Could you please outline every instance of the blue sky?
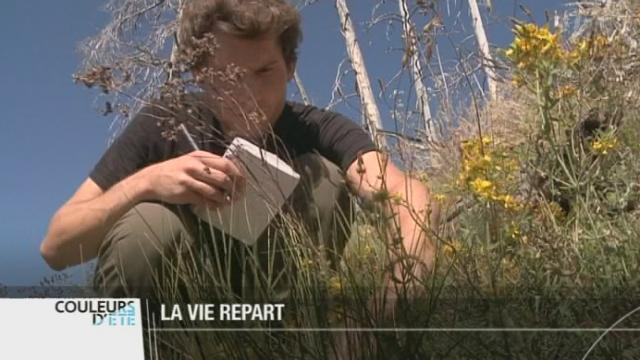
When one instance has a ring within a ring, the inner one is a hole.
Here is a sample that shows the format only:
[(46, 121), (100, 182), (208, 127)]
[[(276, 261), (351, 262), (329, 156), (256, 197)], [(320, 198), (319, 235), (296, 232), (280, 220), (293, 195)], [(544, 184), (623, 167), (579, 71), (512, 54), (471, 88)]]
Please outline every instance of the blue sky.
[[(96, 93), (73, 83), (72, 76), (81, 61), (76, 50), (78, 42), (96, 33), (108, 20), (107, 15), (100, 10), (106, 1), (88, 0), (76, 1), (6, 0), (0, 6), (0, 31), (2, 82), (0, 86), (0, 166), (0, 285), (34, 285), (53, 274), (40, 257), (38, 249), (52, 215), (73, 193), (105, 150), (109, 136), (111, 119), (101, 116), (97, 110), (101, 105), (95, 101)], [(328, 103), (337, 67), (345, 53), (332, 0), (321, 0), (303, 11), (305, 39), (301, 49), (299, 67), (300, 74), (314, 103), (322, 107)], [(530, 8), (538, 22), (544, 21), (544, 9), (563, 8), (561, 0), (493, 0), (493, 13), (487, 18), (490, 41), (499, 46), (506, 46), (511, 40), (507, 17), (515, 14), (522, 18), (522, 14), (514, 3), (522, 3)], [(384, 53), (392, 44), (384, 41), (384, 30), (379, 28), (369, 33), (362, 32), (360, 38), (372, 78), (387, 78), (398, 69), (399, 53)], [(349, 0), (355, 21), (363, 21), (369, 18), (373, 1)], [(76, 283), (86, 278), (88, 267), (80, 266), (67, 271)], [(466, 1), (450, 0), (452, 11), (466, 13)], [(468, 32), (454, 37), (459, 43), (472, 31), (469, 23), (463, 29)], [(390, 8), (395, 9), (395, 1), (387, 1)]]

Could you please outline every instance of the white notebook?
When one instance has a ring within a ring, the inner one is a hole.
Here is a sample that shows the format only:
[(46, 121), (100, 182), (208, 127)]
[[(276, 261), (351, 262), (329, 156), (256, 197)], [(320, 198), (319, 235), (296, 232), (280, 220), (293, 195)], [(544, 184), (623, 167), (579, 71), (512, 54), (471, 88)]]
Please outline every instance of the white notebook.
[(193, 207), (194, 213), (201, 219), (248, 245), (253, 245), (269, 224), (278, 213), (299, 182), (300, 176), (285, 162), (276, 155), (263, 149), (240, 137), (236, 137), (225, 152), (224, 157), (233, 157), (234, 161), (244, 173), (246, 180), (246, 188), (244, 196), (230, 204), (215, 210), (210, 210), (204, 207)]

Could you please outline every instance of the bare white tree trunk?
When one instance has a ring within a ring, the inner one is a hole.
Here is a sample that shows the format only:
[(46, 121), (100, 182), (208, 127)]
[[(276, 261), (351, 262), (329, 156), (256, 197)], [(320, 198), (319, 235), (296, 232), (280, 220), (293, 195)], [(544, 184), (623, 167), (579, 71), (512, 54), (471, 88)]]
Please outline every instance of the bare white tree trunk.
[(179, 43), (178, 45), (180, 23), (182, 16), (184, 5), (184, 1), (180, 0), (179, 5), (178, 11), (176, 19), (176, 29), (174, 35), (174, 40), (170, 57), (171, 64), (171, 68), (169, 74), (169, 80), (172, 80), (176, 74), (175, 67), (178, 61), (178, 51)]
[(420, 61), (418, 42), (415, 32), (415, 26), (411, 21), (406, 0), (398, 0), (402, 20), (405, 45), (405, 63), (409, 64), (413, 79), (417, 98), (417, 107), (424, 121), (424, 129), (428, 140), (436, 140), (439, 138), (430, 109), (428, 93), (422, 79), (423, 75), (422, 65)]
[(306, 90), (303, 85), (301, 78), (300, 78), (297, 69), (294, 73), (294, 79), (299, 91), (302, 98), (303, 102), (305, 105), (309, 105), (311, 102), (306, 91)]
[(493, 66), (494, 62), (490, 52), (489, 45), (478, 5), (476, 0), (468, 0), (475, 33), (482, 57), (483, 68), (487, 77), (487, 81), (489, 89), (490, 98), (495, 99), (497, 92), (496, 75)]
[(374, 97), (364, 59), (359, 46), (352, 21), (351, 20), (350, 13), (345, 0), (336, 0), (335, 4), (338, 11), (341, 27), (341, 31), (345, 39), (347, 52), (356, 76), (356, 80), (365, 120), (374, 141), (380, 147), (386, 147), (386, 142), (382, 134), (379, 134), (378, 129), (383, 129), (381, 116)]

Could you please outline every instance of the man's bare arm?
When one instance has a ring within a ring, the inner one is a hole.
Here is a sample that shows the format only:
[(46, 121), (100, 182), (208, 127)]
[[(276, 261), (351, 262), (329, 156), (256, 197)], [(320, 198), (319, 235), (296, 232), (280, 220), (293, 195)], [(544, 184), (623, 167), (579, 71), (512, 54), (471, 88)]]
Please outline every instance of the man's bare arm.
[[(425, 271), (432, 269), (435, 252), (435, 247), (428, 231), (429, 227), (434, 225), (439, 217), (439, 209), (432, 203), (429, 189), (419, 181), (411, 178), (395, 166), (386, 155), (375, 151), (364, 154), (347, 169), (347, 179), (350, 186), (358, 195), (365, 199), (372, 199), (375, 193), (386, 191), (392, 198), (390, 202), (390, 209), (386, 209), (394, 214), (389, 232), (390, 236), (401, 236), (403, 249), (390, 249), (392, 260), (407, 254), (412, 261), (397, 264), (394, 270), (395, 277), (405, 282), (414, 279), (423, 277)], [(399, 227), (400, 233), (395, 235), (395, 227)]]
[(47, 263), (54, 269), (59, 270), (88, 261), (97, 256), (99, 248), (104, 237), (118, 219), (139, 202), (155, 200), (159, 200), (174, 204), (191, 204), (216, 208), (227, 202), (226, 194), (242, 191), (244, 184), (243, 176), (233, 162), (213, 154), (201, 151), (195, 151), (186, 155), (147, 167), (119, 182), (104, 193), (92, 180), (87, 179), (72, 198), (58, 210), (50, 222), (49, 229), (40, 247), (41, 254)]
[[(143, 177), (136, 174), (118, 183), (105, 192), (91, 179), (86, 179), (74, 196), (79, 195), (79, 199), (73, 198), (59, 209), (51, 220), (48, 231), (40, 247), (41, 254), (50, 267), (56, 270), (60, 270), (92, 259), (97, 256), (101, 241), (114, 223), (118, 219), (138, 202), (144, 199), (146, 191)], [(88, 196), (90, 199), (81, 199)]]

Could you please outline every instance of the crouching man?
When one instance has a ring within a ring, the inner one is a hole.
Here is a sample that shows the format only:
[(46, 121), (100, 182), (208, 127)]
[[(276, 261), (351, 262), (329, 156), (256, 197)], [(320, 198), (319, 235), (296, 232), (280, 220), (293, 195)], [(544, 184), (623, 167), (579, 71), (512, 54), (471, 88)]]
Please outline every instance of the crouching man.
[[(168, 104), (162, 98), (152, 101), (139, 112), (104, 154), (75, 193), (54, 215), (41, 246), (42, 256), (53, 269), (60, 270), (98, 257), (94, 285), (104, 296), (145, 296), (154, 283), (176, 279), (177, 266), (162, 266), (180, 262), (180, 256), (197, 256), (206, 239), (215, 232), (196, 218), (190, 210), (192, 205), (215, 209), (227, 205), (243, 192), (247, 176), (234, 161), (221, 157), (230, 141), (237, 136), (246, 138), (286, 160), (301, 174), (301, 182), (287, 204), (289, 211), (300, 216), (333, 254), (339, 254), (348, 238), (352, 211), (349, 191), (368, 201), (381, 190), (400, 195), (407, 206), (391, 206), (404, 248), (420, 266), (411, 266), (408, 273), (399, 262), (394, 279), (420, 276), (431, 267), (434, 248), (423, 226), (428, 223), (430, 196), (427, 189), (395, 167), (375, 145), (361, 127), (340, 114), (285, 100), (287, 84), (293, 77), (301, 35), (300, 17), (296, 9), (283, 0), (190, 0), (183, 11), (179, 34), (180, 53), (189, 60), (190, 72), (201, 90), (183, 97), (180, 104)], [(171, 125), (184, 123), (200, 148), (197, 152), (186, 138), (180, 136)], [(199, 46), (212, 51), (198, 51)]]

